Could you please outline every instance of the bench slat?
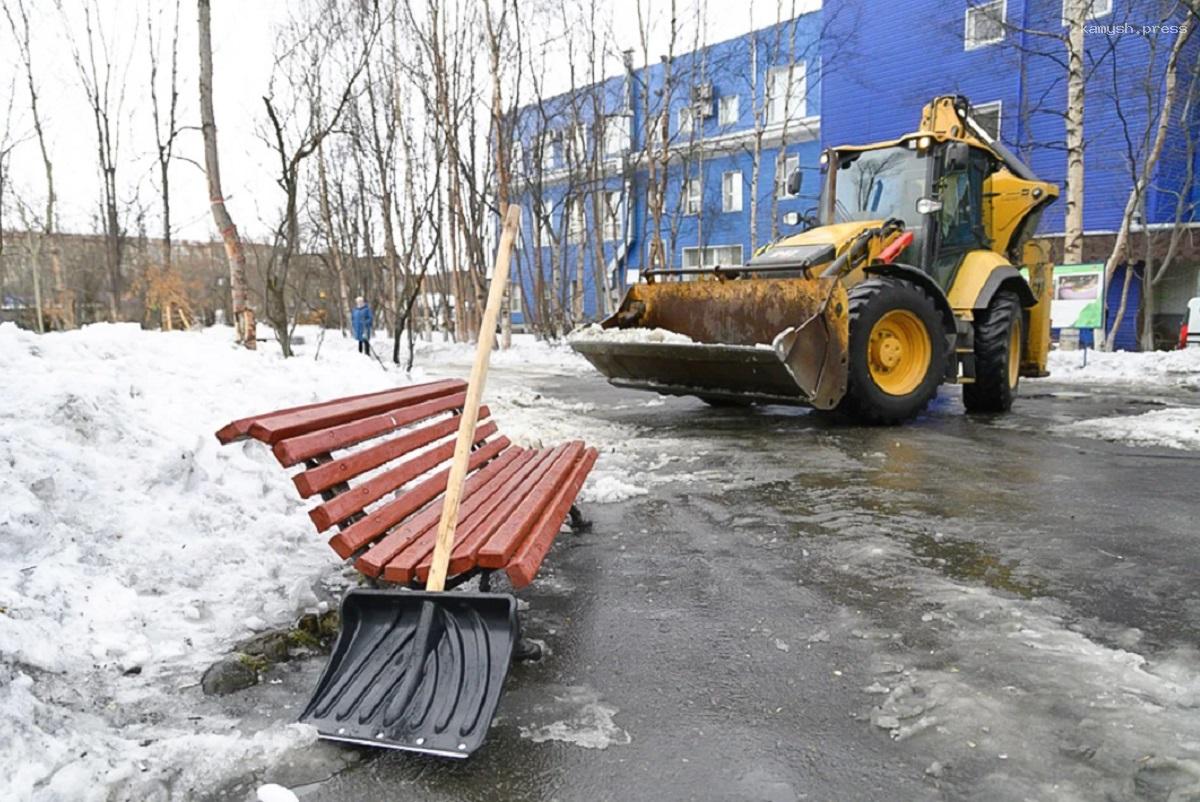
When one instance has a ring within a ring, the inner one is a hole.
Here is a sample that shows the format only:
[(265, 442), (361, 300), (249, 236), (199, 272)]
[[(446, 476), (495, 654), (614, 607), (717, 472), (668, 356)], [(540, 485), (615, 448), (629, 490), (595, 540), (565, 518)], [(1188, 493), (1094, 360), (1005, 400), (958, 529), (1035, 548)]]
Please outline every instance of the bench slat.
[(395, 391), (391, 389), (326, 401), (317, 402), (274, 411), (240, 419), (227, 424), (216, 432), (216, 437), (222, 445), (244, 439), (250, 436), (250, 428), (255, 422), (273, 417), (326, 407), (344, 402), (371, 398)]
[[(470, 570), (475, 564), (478, 549), (500, 526), (531, 490), (539, 474), (552, 464), (557, 455), (561, 453), (565, 445), (536, 452), (536, 456), (525, 465), (520, 472), (509, 479), (470, 520), (463, 521), (458, 527), (448, 570), (451, 575)], [(426, 580), (431, 566), (432, 556), (431, 550), (421, 560), (416, 569), (416, 578), (422, 582)]]
[(387, 433), (443, 412), (460, 409), (465, 402), (465, 393), (457, 393), (448, 396), (390, 411), (337, 426), (281, 440), (273, 446), (273, 452), (283, 467), (291, 467), (311, 458), (339, 450)]
[[(398, 576), (392, 566), (407, 563), (406, 555), (426, 541), (432, 549), (442, 511), (443, 493), (401, 526), (391, 531), (360, 558), (364, 570), (374, 571), (374, 576), (382, 572), (387, 581), (409, 582), (410, 574)], [(459, 519), (463, 520), (477, 509), (502, 487), (510, 476), (535, 456), (536, 452), (513, 448), (507, 451), (477, 474), (478, 482), (467, 482), (459, 512)], [(420, 558), (413, 555), (412, 562)]]
[[(330, 539), (330, 545), (343, 559), (347, 559), (356, 551), (402, 521), (409, 515), (422, 507), (444, 490), (449, 474), (449, 468), (445, 468), (409, 489), (396, 499), (372, 511), (346, 528)], [(473, 470), (497, 455), (510, 444), (509, 438), (501, 436), (473, 452), (469, 461), (468, 470)]]
[(514, 588), (519, 589), (529, 585), (536, 575), (544, 558), (548, 552), (598, 455), (596, 449), (585, 449), (583, 456), (576, 464), (568, 479), (559, 486), (552, 502), (535, 525), (532, 531), (505, 566), (505, 570)]
[(555, 495), (555, 490), (567, 476), (584, 449), (582, 442), (572, 441), (547, 470), (541, 475), (533, 488), (517, 510), (507, 517), (497, 531), (479, 548), (477, 562), (482, 567), (503, 569), (539, 517), (542, 511)]
[(397, 407), (414, 404), (461, 391), (466, 384), (459, 380), (445, 380), (385, 392), (375, 396), (339, 401), (320, 408), (314, 408), (259, 418), (250, 425), (249, 434), (256, 439), (272, 445), (282, 439), (349, 422), (364, 416), (378, 414)]
[[(456, 432), (461, 418), (457, 415), (452, 417), (356, 451), (351, 454), (326, 462), (297, 474), (292, 479), (302, 498), (306, 498), (374, 469)], [(495, 423), (489, 422), (477, 428), (477, 438), (496, 432)], [(481, 420), (487, 418), (491, 411), (482, 406), (479, 416)], [(490, 430), (482, 435), (478, 434), (485, 428)]]
[[(437, 519), (433, 519), (433, 526), (429, 526), (399, 551), (394, 553), (383, 571), (383, 577), (390, 582), (411, 582), (416, 574), (416, 565), (428, 558), (433, 559), (433, 545), (438, 540)], [(496, 497), (509, 482), (502, 478), (499, 483), (492, 486), (490, 492), (476, 498), (469, 510), (460, 510), (460, 524), (455, 529), (455, 544), (460, 543), (464, 533), (463, 527), (469, 527), (478, 522), (488, 501)]]
[[(452, 439), (442, 443), (366, 480), (326, 501), (309, 511), (310, 518), (319, 531), (323, 531), (361, 511), (371, 504), (449, 459), (453, 456), (456, 441)], [(473, 445), (477, 445), (497, 430), (492, 422), (476, 429)]]

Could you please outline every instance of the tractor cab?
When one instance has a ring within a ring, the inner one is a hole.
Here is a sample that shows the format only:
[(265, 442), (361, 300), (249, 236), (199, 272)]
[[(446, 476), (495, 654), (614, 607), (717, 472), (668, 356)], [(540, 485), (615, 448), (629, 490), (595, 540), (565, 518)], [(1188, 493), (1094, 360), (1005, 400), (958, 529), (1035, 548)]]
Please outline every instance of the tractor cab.
[(995, 169), (995, 156), (988, 150), (960, 140), (940, 141), (927, 134), (915, 134), (881, 146), (829, 150), (821, 157), (824, 181), (819, 215), (821, 225), (897, 220), (914, 235), (911, 242), (897, 260), (928, 273), (944, 291), (948, 289), (954, 270), (966, 252), (991, 247), (984, 218), (985, 181)]

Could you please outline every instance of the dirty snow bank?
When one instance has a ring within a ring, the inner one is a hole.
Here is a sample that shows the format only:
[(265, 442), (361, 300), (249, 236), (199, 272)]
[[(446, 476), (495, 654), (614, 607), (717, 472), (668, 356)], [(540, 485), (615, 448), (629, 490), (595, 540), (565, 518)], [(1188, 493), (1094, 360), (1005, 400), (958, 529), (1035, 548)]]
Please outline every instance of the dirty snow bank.
[[(9, 324), (0, 328), (0, 466), (0, 697), (1, 798), (10, 799), (147, 798), (169, 775), (178, 796), (222, 780), (222, 776), (311, 740), (311, 730), (287, 728), (245, 737), (228, 721), (187, 721), (187, 704), (162, 705), (165, 696), (193, 693), (202, 669), (255, 629), (284, 624), (316, 602), (312, 586), (338, 564), (301, 524), (300, 504), (268, 452), (256, 443), (220, 448), (212, 432), (231, 419), (270, 409), (395, 386), (402, 374), (367, 368), (353, 350), (326, 347), (320, 359), (281, 360), (276, 346), (249, 353), (234, 347), (228, 329), (169, 333), (145, 332), (135, 325), (103, 325), (40, 337)], [(139, 717), (143, 704), (159, 704), (169, 712)]]
[(1084, 384), (1099, 383), (1133, 384), (1145, 387), (1160, 386), (1190, 388), (1200, 390), (1200, 347), (1183, 350), (1160, 352), (1102, 352), (1093, 350), (1083, 351), (1052, 351), (1049, 356), (1050, 381)]
[[(254, 442), (220, 448), (212, 432), (225, 423), (248, 414), (467, 372), (474, 353), (472, 345), (418, 342), (413, 376), (357, 354), (352, 340), (305, 326), (295, 359), (283, 360), (274, 341), (251, 353), (233, 346), (230, 328), (168, 333), (142, 331), (137, 325), (94, 325), (79, 331), (38, 336), (9, 324), (0, 331), (0, 534), (0, 799), (115, 799), (190, 798), (281, 760), (312, 743), (313, 730), (298, 725), (245, 734), (226, 716), (195, 715), (204, 702), (196, 685), (204, 668), (255, 631), (285, 625), (316, 604), (313, 587), (337, 572), (340, 562), (303, 523), (303, 507), (267, 449)], [(496, 353), (487, 395), (503, 428), (517, 443), (582, 438), (605, 452), (587, 492), (600, 501), (640, 492), (638, 485), (615, 486), (627, 470), (618, 453), (631, 434), (624, 426), (594, 427), (582, 406), (546, 398), (526, 389), (530, 372), (568, 373), (592, 369), (564, 344), (552, 346), (518, 335), (513, 350)]]
[[(574, 352), (565, 341), (550, 342), (537, 339), (533, 334), (513, 334), (511, 348), (502, 350), (498, 348), (493, 351), (490, 362), (491, 368), (497, 369), (514, 368), (564, 374), (594, 373), (594, 368), (581, 356)], [(436, 371), (443, 362), (465, 362), (469, 365), (475, 354), (475, 345), (443, 341), (438, 334), (433, 341), (416, 340), (414, 351), (414, 366)]]
[(1200, 407), (1172, 407), (1129, 416), (1118, 416), (1080, 421), (1065, 425), (1059, 429), (1067, 434), (1088, 436), (1146, 446), (1157, 446), (1181, 449), (1200, 449)]
[(603, 341), (614, 343), (662, 343), (683, 344), (695, 342), (687, 335), (660, 328), (638, 328), (622, 329), (616, 328), (604, 329), (598, 324), (592, 324), (572, 332), (568, 338), (569, 342)]

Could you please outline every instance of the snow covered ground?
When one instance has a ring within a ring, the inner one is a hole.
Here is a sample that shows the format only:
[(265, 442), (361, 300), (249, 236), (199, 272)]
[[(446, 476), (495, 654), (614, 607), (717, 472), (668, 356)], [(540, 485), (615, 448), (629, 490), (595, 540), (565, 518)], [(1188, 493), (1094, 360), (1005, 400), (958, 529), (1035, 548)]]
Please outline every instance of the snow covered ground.
[[(235, 719), (196, 713), (201, 671), (255, 631), (287, 625), (318, 603), (314, 588), (339, 578), (342, 566), (304, 523), (303, 507), (268, 451), (254, 442), (220, 448), (212, 433), (227, 421), (253, 413), (449, 375), (465, 376), (473, 353), (467, 345), (417, 342), (413, 375), (363, 357), (339, 334), (304, 328), (296, 359), (284, 360), (273, 341), (250, 353), (233, 346), (229, 329), (169, 333), (145, 332), (135, 325), (98, 325), (74, 332), (39, 336), (3, 324), (0, 334), (0, 631), (0, 799), (124, 799), (187, 798), (305, 750), (315, 738), (310, 728), (294, 725), (243, 733)], [(643, 496), (654, 484), (704, 478), (690, 469), (701, 457), (637, 427), (589, 418), (590, 403), (541, 396), (530, 384), (535, 378), (591, 373), (592, 368), (565, 344), (548, 345), (520, 335), (512, 350), (494, 353), (486, 398), (503, 431), (522, 445), (582, 437), (602, 452), (581, 498), (596, 504)], [(1164, 354), (1107, 354), (1067, 352), (1052, 356), (1053, 382), (1200, 389), (1199, 351)], [(1170, 407), (1141, 415), (1087, 422), (1089, 435), (1200, 447), (1200, 421), (1195, 407)], [(646, 395), (647, 407), (664, 403)]]
[[(227, 421), (258, 412), (467, 371), (472, 350), (453, 343), (419, 343), (413, 376), (365, 358), (337, 334), (306, 330), (297, 358), (285, 361), (272, 341), (251, 353), (234, 347), (229, 329), (167, 333), (142, 331), (137, 325), (96, 325), (74, 332), (37, 336), (8, 324), (0, 327), (0, 563), (0, 799), (149, 799), (169, 794), (181, 799), (269, 763), (314, 740), (311, 729), (297, 725), (246, 735), (226, 718), (189, 717), (189, 705), (164, 703), (177, 695), (197, 695), (201, 671), (255, 631), (287, 625), (318, 603), (313, 588), (341, 570), (336, 557), (305, 525), (302, 506), (267, 450), (254, 442), (220, 448), (212, 433)], [(589, 368), (565, 346), (548, 346), (520, 336), (513, 350), (496, 353), (488, 399), (505, 431), (518, 442), (583, 436), (610, 454), (625, 432), (581, 431), (576, 413), (522, 389), (513, 372), (572, 372)], [(612, 500), (637, 492), (623, 467), (602, 464), (587, 492), (593, 500)]]
[(1049, 360), (1051, 379), (1056, 382), (1088, 384), (1125, 384), (1147, 389), (1158, 387), (1200, 389), (1200, 347), (1183, 350), (1160, 352), (1103, 352), (1092, 350), (1052, 351)]
[[(1200, 348), (1163, 352), (1141, 352), (1055, 351), (1050, 354), (1050, 381), (1079, 385), (1135, 389), (1146, 392), (1172, 394), (1171, 402), (1178, 402), (1178, 391), (1200, 391)], [(1187, 449), (1200, 449), (1200, 406), (1179, 404), (1139, 414), (1116, 416), (1076, 422), (1058, 428), (1063, 433), (1087, 436), (1137, 445)]]

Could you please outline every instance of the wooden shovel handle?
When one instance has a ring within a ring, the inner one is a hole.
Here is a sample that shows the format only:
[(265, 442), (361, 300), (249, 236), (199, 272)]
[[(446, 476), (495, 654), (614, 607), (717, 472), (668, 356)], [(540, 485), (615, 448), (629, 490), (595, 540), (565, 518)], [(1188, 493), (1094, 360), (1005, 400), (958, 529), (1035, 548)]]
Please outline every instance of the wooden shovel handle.
[(444, 591), (449, 559), (451, 554), (461, 498), (471, 447), (495, 336), (495, 329), (507, 283), (512, 253), (520, 223), (521, 207), (512, 203), (508, 209), (502, 231), (478, 339), (475, 357), (470, 375), (453, 458), (450, 468), (438, 530), (426, 587), (428, 591)]

